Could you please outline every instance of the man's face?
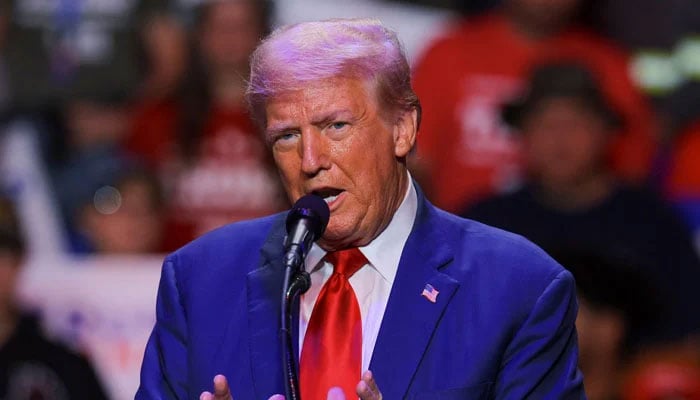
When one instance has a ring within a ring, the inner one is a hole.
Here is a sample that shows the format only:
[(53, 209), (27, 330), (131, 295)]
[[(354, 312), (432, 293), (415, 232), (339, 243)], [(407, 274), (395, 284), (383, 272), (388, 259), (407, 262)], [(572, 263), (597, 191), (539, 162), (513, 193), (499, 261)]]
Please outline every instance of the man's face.
[(87, 205), (83, 212), (81, 220), (81, 227), (90, 237), (99, 252), (104, 253), (150, 253), (159, 251), (162, 237), (163, 219), (160, 211), (152, 199), (153, 190), (146, 181), (136, 179), (131, 179), (119, 185), (119, 191), (103, 188), (100, 196), (96, 195), (94, 203)]
[(302, 90), (285, 92), (269, 100), (266, 107), (266, 140), (270, 144), (283, 184), (291, 202), (298, 200), (301, 196), (312, 193), (322, 196), (329, 205), (331, 217), (320, 244), (327, 250), (367, 244), (386, 227), (403, 198), (407, 186), (407, 174), (403, 160), (414, 144), (416, 131), (416, 111), (409, 112), (393, 117), (380, 107), (372, 86), (361, 80), (344, 78), (331, 78), (310, 83)]
[(208, 13), (200, 35), (200, 43), (206, 60), (216, 73), (232, 69), (235, 70), (247, 67), (249, 57), (255, 48), (262, 33), (262, 28), (259, 14), (255, 9), (252, 1), (220, 1), (212, 4)]
[(523, 121), (523, 138), (524, 153), (529, 170), (545, 186), (565, 186), (574, 185), (596, 174), (603, 168), (610, 134), (606, 122), (596, 113), (575, 99), (562, 97), (542, 101)]

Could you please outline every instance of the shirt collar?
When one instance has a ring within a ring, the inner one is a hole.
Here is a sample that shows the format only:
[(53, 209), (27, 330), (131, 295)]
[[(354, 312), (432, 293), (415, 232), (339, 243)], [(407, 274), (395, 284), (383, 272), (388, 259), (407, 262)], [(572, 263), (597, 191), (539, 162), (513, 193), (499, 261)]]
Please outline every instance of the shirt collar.
[[(371, 264), (385, 280), (392, 284), (396, 275), (404, 245), (412, 229), (417, 210), (417, 194), (410, 173), (408, 173), (408, 186), (403, 200), (387, 227), (371, 242), (367, 245), (359, 248)], [(314, 243), (305, 260), (305, 269), (312, 272), (323, 266), (320, 262), (327, 252)]]

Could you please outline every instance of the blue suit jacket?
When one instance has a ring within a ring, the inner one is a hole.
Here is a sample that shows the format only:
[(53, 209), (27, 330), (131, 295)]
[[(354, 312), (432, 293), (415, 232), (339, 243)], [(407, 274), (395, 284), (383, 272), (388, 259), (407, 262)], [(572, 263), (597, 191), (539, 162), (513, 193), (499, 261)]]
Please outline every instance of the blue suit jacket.
[[(417, 219), (404, 249), (370, 365), (385, 399), (584, 399), (581, 375), (577, 368), (577, 339), (574, 325), (577, 309), (574, 281), (570, 275), (542, 251), (524, 238), (446, 213), (430, 205), (419, 192)], [(196, 399), (202, 391), (212, 389), (215, 374), (227, 375), (234, 400), (265, 399), (276, 393), (284, 393), (278, 328), (283, 266), (281, 262), (285, 215), (280, 214), (266, 218), (229, 225), (202, 237), (165, 258), (157, 300), (157, 320), (146, 349), (141, 375), (141, 385), (135, 399)], [(427, 283), (439, 291), (435, 304), (420, 295)]]

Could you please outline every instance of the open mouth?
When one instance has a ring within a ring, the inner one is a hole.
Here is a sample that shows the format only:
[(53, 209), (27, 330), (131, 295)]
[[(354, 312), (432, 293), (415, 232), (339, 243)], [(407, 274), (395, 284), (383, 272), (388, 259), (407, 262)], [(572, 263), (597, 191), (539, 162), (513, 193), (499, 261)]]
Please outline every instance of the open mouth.
[(312, 192), (314, 194), (319, 196), (323, 198), (326, 203), (329, 204), (336, 200), (339, 195), (343, 192), (343, 190), (331, 188), (325, 188), (327, 189), (316, 190)]

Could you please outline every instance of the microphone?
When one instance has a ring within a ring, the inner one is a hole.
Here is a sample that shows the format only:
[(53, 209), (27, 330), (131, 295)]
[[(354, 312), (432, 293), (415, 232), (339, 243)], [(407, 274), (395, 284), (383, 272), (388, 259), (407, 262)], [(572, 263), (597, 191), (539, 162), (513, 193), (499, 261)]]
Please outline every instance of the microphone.
[(303, 261), (314, 242), (321, 237), (328, 223), (330, 215), (330, 211), (326, 202), (319, 196), (312, 194), (308, 194), (298, 199), (288, 214), (286, 221), (287, 236), (284, 243), (285, 253), (285, 266), (292, 267), (294, 271), (298, 271)]
[(301, 266), (313, 243), (322, 236), (329, 221), (330, 213), (328, 205), (321, 197), (313, 194), (308, 194), (298, 200), (287, 215), (286, 224), (287, 235), (284, 241), (285, 254), (284, 259), (285, 268), (282, 289), (280, 324), (280, 337), (282, 348), (282, 364), (285, 382), (286, 400), (300, 400), (300, 396), (296, 363), (296, 356), (293, 352), (292, 334), (290, 328), (292, 324), (292, 306), (296, 298), (307, 291), (311, 285), (310, 275)]

